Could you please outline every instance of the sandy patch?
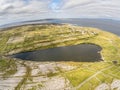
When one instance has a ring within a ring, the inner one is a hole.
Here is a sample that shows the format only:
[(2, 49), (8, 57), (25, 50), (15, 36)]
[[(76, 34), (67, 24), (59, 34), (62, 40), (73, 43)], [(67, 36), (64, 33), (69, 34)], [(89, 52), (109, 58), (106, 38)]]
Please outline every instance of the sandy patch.
[(24, 41), (24, 37), (20, 37), (16, 36), (17, 37), (13, 36), (15, 37), (10, 37), (8, 41), (7, 40), (8, 45), (10, 43), (14, 43), (23, 42)]
[(58, 76), (52, 78), (51, 79), (44, 83), (44, 87), (39, 90), (72, 90), (69, 88), (71, 88), (69, 84), (69, 81), (62, 77)]
[(109, 87), (106, 83), (104, 83), (100, 85), (94, 90), (109, 90)]
[[(120, 90), (120, 80), (114, 80), (111, 85), (111, 89), (112, 89), (119, 88)], [(119, 89), (117, 89), (117, 90), (118, 90)]]
[(97, 86), (95, 90), (115, 90), (113, 89), (118, 90), (120, 90), (120, 80), (115, 80), (110, 84), (108, 84), (104, 83), (98, 86)]

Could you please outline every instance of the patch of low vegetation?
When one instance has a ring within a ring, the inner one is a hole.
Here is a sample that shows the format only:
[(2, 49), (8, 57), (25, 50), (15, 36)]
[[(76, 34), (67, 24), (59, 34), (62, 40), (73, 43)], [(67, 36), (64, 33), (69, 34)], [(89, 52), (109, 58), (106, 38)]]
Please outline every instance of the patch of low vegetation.
[(69, 73), (66, 73), (67, 78), (70, 80), (73, 86), (77, 86), (82, 82), (95, 73), (85, 69), (76, 69), (76, 70), (68, 72)]
[(2, 72), (2, 77), (5, 78), (6, 78), (14, 74), (15, 72), (16, 74), (17, 68), (15, 61), (11, 59), (5, 58), (0, 58), (0, 72)]
[(58, 75), (58, 73), (49, 72), (51, 73), (47, 73), (47, 77), (52, 77)]

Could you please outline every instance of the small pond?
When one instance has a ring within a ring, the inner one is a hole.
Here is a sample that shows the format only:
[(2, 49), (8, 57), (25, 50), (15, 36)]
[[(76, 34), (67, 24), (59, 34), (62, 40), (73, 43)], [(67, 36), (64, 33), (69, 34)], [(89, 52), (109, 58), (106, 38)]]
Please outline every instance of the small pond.
[(51, 49), (38, 50), (30, 52), (27, 52), (15, 54), (10, 57), (18, 58), (24, 60), (40, 61), (69, 61), (84, 62), (94, 62), (103, 60), (101, 58), (100, 50), (101, 52), (102, 48), (96, 45), (90, 44), (79, 44), (81, 45), (66, 46), (62, 47), (50, 48)]

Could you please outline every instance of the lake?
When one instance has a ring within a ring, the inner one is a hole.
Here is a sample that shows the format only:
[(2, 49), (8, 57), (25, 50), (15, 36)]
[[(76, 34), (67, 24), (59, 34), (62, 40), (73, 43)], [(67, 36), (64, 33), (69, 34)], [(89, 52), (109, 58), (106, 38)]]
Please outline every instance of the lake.
[(66, 46), (62, 47), (50, 48), (51, 49), (38, 50), (30, 52), (27, 52), (15, 54), (10, 57), (12, 57), (21, 59), (25, 60), (40, 61), (69, 61), (84, 62), (94, 62), (103, 60), (100, 58), (102, 58), (100, 52), (102, 49), (102, 48), (96, 45), (90, 44), (79, 44), (81, 45)]

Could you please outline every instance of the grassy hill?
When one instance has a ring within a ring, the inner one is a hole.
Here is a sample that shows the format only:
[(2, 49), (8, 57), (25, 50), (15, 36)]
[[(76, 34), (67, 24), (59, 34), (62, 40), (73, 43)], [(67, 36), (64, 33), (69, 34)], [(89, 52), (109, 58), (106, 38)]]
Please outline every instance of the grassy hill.
[[(80, 90), (92, 90), (96, 88), (98, 86), (104, 83), (108, 84), (108, 85), (112, 83), (115, 79), (120, 79), (120, 71), (119, 73), (120, 65), (119, 66), (120, 58), (120, 38), (117, 36), (111, 33), (101, 30), (95, 28), (74, 26), (69, 24), (45, 24), (41, 25), (26, 25), (9, 28), (3, 29), (5, 30), (0, 31), (0, 75), (0, 79), (4, 80), (0, 82), (0, 83), (5, 82), (5, 78), (9, 84), (9, 79), (15, 80), (16, 83), (13, 83), (13, 86), (9, 85), (7, 86), (12, 90), (13, 88), (17, 90), (21, 89), (30, 90), (35, 90), (39, 88), (47, 90), (50, 90), (47, 88), (52, 88), (51, 83), (52, 83), (56, 80), (63, 82), (63, 87), (61, 86), (62, 88), (67, 89), (65, 88)], [(75, 45), (82, 44), (84, 43), (88, 43), (98, 45), (103, 48), (101, 52), (100, 52), (104, 61), (98, 62), (73, 62), (60, 62), (40, 62), (24, 61), (6, 57), (6, 55), (11, 55), (16, 53), (30, 51), (44, 49), (58, 47)], [(8, 87), (4, 87), (4, 83), (3, 85), (0, 89), (6, 88)], [(41, 80), (41, 78), (45, 77), (49, 80), (47, 80), (45, 78)], [(39, 81), (35, 80), (37, 78), (40, 79)], [(18, 83), (15, 78), (18, 78)], [(115, 60), (118, 63), (114, 63)], [(23, 70), (23, 72), (21, 71), (19, 70)], [(40, 68), (43, 67), (45, 68)], [(37, 70), (36, 72), (34, 71)], [(50, 84), (47, 83), (49, 82)]]

